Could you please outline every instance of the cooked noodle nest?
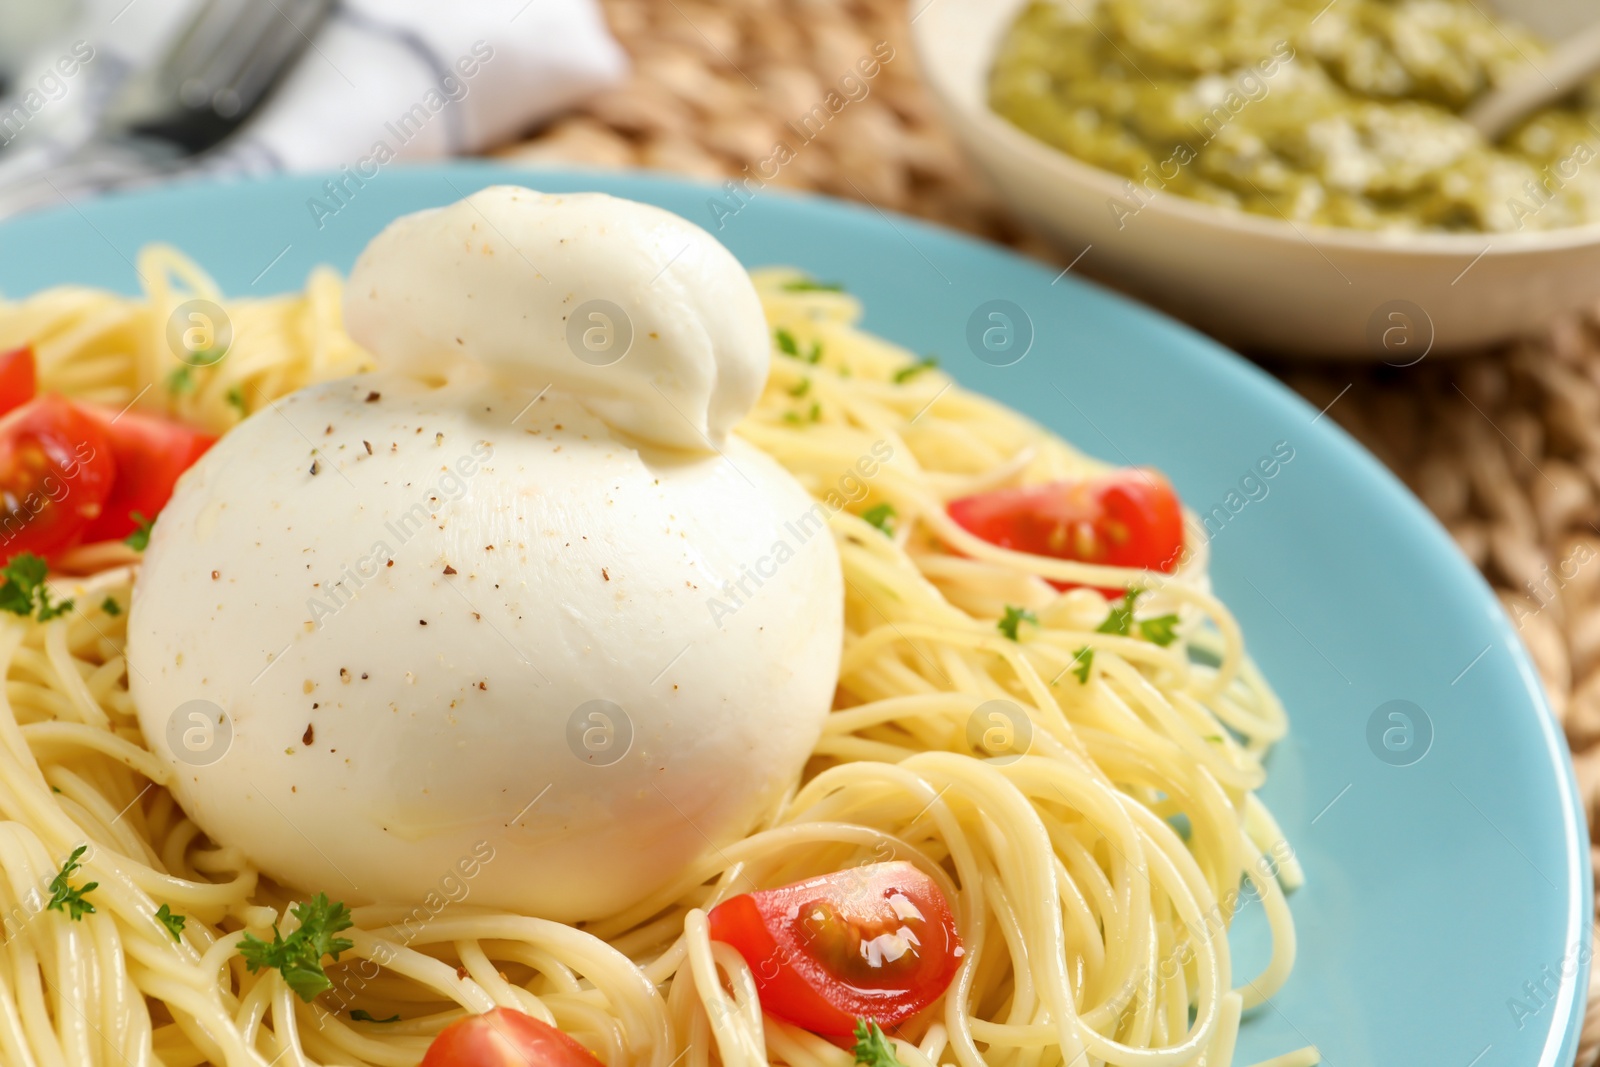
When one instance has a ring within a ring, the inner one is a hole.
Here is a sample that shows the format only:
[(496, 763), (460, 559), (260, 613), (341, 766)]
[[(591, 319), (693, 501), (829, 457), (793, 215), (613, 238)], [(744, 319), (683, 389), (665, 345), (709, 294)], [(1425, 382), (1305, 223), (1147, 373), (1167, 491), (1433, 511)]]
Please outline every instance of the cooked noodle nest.
[[(0, 617), (5, 699), (0, 712), (0, 1062), (55, 1065), (413, 1065), (449, 1021), (502, 1004), (563, 1028), (613, 1067), (848, 1066), (848, 1051), (761, 1013), (752, 971), (734, 949), (708, 939), (706, 911), (730, 895), (890, 858), (916, 863), (950, 896), (965, 948), (959, 973), (940, 1004), (890, 1036), (907, 1067), (1052, 1067), (1059, 1064), (1220, 1067), (1231, 1063), (1241, 1017), (1283, 986), (1296, 948), (1286, 896), (1302, 879), (1292, 848), (1255, 792), (1265, 780), (1264, 757), (1288, 725), (1281, 705), (1245, 653), (1238, 624), (1208, 590), (1203, 532), (1191, 521), (1190, 552), (1172, 576), (1020, 555), (975, 539), (946, 516), (946, 501), (985, 489), (1086, 476), (1107, 468), (1024, 418), (928, 369), (910, 373), (912, 355), (857, 328), (862, 308), (846, 293), (789, 287), (798, 275), (775, 269), (755, 276), (779, 344), (763, 399), (737, 433), (778, 459), (811, 493), (844, 563), (846, 638), (835, 706), (802, 780), (745, 840), (705, 855), (675, 883), (627, 912), (578, 927), (475, 906), (471, 878), (493, 851), (468, 857), (424, 900), (354, 907), (353, 947), (325, 967), (334, 987), (306, 1004), (275, 969), (249, 973), (238, 942), (294, 930), (297, 895), (258, 875), (239, 848), (207, 840), (165, 789), (172, 770), (143, 746), (121, 652), (138, 554), (117, 544), (72, 551), (54, 585), (75, 607), (58, 620)], [(204, 272), (171, 249), (153, 246), (139, 256), (142, 297), (63, 288), (0, 306), (0, 348), (32, 342), (44, 390), (165, 412), (219, 432), (299, 387), (371, 368), (341, 328), (339, 278), (319, 269), (300, 294), (227, 302)], [(195, 298), (224, 307), (233, 342), (217, 361), (193, 367), (172, 356), (167, 323)], [(1098, 632), (1109, 604), (1090, 588), (1058, 593), (1048, 580), (1141, 589), (1138, 615), (1178, 614), (1174, 643)], [(1259, 975), (1234, 974), (1226, 933), (1238, 909), (1260, 907), (1273, 936), (1272, 957)], [(78, 919), (47, 905), (63, 862), (87, 845), (70, 880), (95, 908)], [(995, 625), (1008, 606), (1033, 613), (1013, 641)], [(1308, 1067), (1317, 1053), (1305, 1048), (1270, 1061), (1273, 1067)], [(883, 503), (896, 515), (886, 532), (860, 516)], [(176, 937), (157, 914), (186, 916)]]

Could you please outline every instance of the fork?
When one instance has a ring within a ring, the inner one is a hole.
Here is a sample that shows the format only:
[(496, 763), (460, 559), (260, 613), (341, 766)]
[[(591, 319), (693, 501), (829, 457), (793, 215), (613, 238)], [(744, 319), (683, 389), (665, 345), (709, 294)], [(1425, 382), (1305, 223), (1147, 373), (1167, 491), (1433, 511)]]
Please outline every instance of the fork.
[(311, 38), (334, 5), (335, 0), (205, 0), (160, 61), (129, 78), (116, 91), (88, 137), (64, 157), (44, 168), (34, 163), (9, 183), (0, 177), (0, 217), (41, 206), (74, 193), (94, 191), (160, 178), (222, 143), (255, 114), (311, 44)]

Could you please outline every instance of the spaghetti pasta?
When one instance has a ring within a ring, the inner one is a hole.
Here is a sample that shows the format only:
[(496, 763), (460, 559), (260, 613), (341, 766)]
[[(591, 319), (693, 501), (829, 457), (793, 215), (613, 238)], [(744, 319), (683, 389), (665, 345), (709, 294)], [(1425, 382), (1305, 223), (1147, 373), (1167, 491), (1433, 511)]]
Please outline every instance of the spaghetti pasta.
[[(945, 502), (972, 491), (1091, 475), (1104, 467), (1002, 406), (965, 390), (859, 326), (856, 300), (772, 270), (756, 277), (770, 323), (786, 337), (759, 405), (737, 432), (781, 462), (824, 506), (846, 575), (846, 640), (834, 711), (801, 781), (745, 840), (706, 855), (676, 882), (625, 912), (577, 927), (474, 905), (468, 869), (427, 899), (355, 907), (350, 949), (326, 967), (332, 988), (307, 1004), (270, 968), (252, 973), (238, 949), (244, 937), (294, 932), (296, 895), (257, 874), (238, 847), (207, 840), (166, 791), (170, 769), (145, 749), (129, 695), (122, 646), (136, 560), (114, 546), (77, 549), (58, 588), (76, 607), (48, 623), (7, 615), (0, 622), (0, 915), (0, 1061), (21, 1065), (414, 1065), (443, 1026), (465, 1013), (510, 1006), (570, 1032), (611, 1066), (845, 1067), (848, 1052), (762, 1012), (752, 971), (737, 951), (710, 938), (706, 911), (735, 893), (890, 858), (910, 861), (934, 879), (953, 902), (966, 951), (954, 984), (937, 1008), (890, 1036), (907, 1067), (1220, 1066), (1232, 1063), (1241, 1015), (1280, 990), (1294, 962), (1295, 932), (1284, 895), (1304, 878), (1282, 831), (1254, 794), (1266, 778), (1262, 759), (1287, 728), (1283, 708), (1245, 653), (1238, 625), (1208, 589), (1202, 540), (1171, 576), (1031, 556), (989, 545), (949, 519)], [(276, 397), (371, 365), (341, 329), (339, 278), (319, 269), (302, 294), (228, 303), (201, 270), (169, 248), (150, 247), (138, 259), (148, 290), (138, 299), (71, 287), (0, 305), (0, 349), (27, 341), (35, 347), (43, 387), (117, 406), (139, 404), (221, 432)], [(172, 356), (167, 324), (193, 299), (221, 305), (232, 332), (225, 358), (194, 367)], [(1108, 602), (1090, 587), (1059, 593), (1049, 581), (1144, 589), (1140, 609), (1177, 614), (1176, 640), (1163, 644), (1101, 630)], [(1241, 906), (1261, 907), (1274, 948), (1261, 974), (1236, 975), (1226, 931)], [(1009, 607), (1035, 618), (1012, 639), (995, 624)], [(76, 890), (93, 909), (76, 920), (54, 899)], [(884, 504), (897, 516), (891, 531), (861, 517)], [(1313, 1065), (1312, 1049), (1269, 1062)], [(81, 868), (62, 876), (63, 863), (82, 845)], [(889, 455), (866, 479), (857, 460)]]

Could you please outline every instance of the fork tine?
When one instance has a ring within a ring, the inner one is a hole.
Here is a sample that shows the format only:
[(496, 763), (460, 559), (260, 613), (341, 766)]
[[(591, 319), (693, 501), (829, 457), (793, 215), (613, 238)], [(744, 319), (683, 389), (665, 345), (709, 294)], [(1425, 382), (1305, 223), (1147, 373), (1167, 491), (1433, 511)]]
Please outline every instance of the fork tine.
[(163, 84), (177, 85), (194, 78), (226, 45), (240, 10), (239, 0), (206, 0), (193, 19), (168, 49), (155, 71)]
[(141, 77), (138, 89), (125, 93), (121, 105), (106, 110), (102, 136), (130, 135), (178, 146), (188, 155), (213, 147), (245, 121), (309, 45), (309, 39), (332, 6), (333, 0), (208, 0), (157, 67)]
[(214, 148), (240, 127), (295, 64), (336, 0), (204, 0), (194, 11), (158, 66), (142, 70), (121, 84), (101, 112), (94, 134), (76, 145), (65, 157), (0, 171), (0, 216), (53, 200), (64, 190), (74, 192), (109, 188), (169, 172), (186, 160)]
[(292, 15), (299, 13), (297, 8), (289, 13), (274, 12), (272, 20), (261, 35), (258, 46), (233, 73), (229, 81), (219, 86), (219, 90), (230, 91), (243, 108), (248, 108), (265, 94), (279, 74), (285, 54), (296, 54), (308, 43), (306, 38), (292, 20)]
[(245, 0), (209, 0), (207, 9), (180, 40), (164, 64), (161, 73), (166, 85), (177, 90), (187, 107), (207, 106), (216, 90), (234, 79), (236, 72), (247, 63), (262, 45), (262, 30), (268, 25), (267, 18), (274, 17), (270, 3), (251, 5)]

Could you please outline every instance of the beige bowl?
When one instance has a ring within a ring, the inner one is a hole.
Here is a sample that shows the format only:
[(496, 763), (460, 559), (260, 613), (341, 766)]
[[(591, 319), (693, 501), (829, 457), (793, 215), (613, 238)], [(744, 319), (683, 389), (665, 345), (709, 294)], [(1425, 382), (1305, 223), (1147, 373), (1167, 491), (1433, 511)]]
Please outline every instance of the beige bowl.
[[(1014, 210), (1040, 228), (1070, 258), (1083, 254), (1076, 268), (1154, 303), (1231, 344), (1288, 355), (1378, 360), (1405, 366), (1427, 355), (1458, 351), (1537, 331), (1560, 314), (1591, 306), (1600, 296), (1600, 223), (1554, 231), (1498, 235), (1456, 234), (1389, 235), (1300, 224), (1231, 210), (1167, 193), (1130, 199), (1128, 179), (1074, 159), (1028, 136), (988, 109), (986, 78), (1000, 39), (1026, 0), (911, 0), (912, 33), (923, 71), (961, 144)], [(1499, 8), (1551, 37), (1584, 23), (1587, 0), (1505, 0)]]

